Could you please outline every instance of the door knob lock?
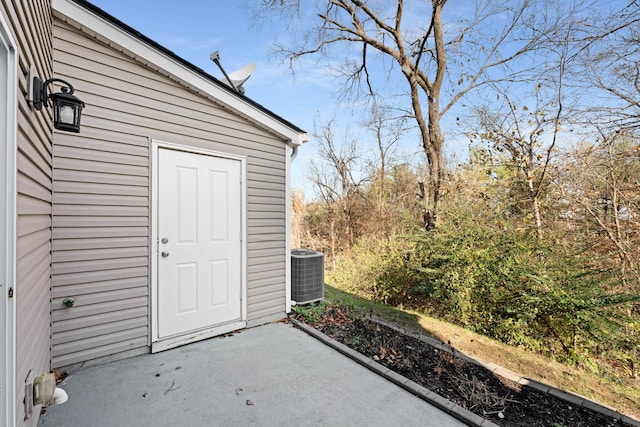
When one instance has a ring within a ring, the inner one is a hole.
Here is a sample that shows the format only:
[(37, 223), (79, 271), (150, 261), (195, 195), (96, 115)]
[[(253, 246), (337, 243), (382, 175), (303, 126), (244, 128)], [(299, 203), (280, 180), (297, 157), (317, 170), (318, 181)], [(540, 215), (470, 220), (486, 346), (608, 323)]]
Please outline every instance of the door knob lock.
[(167, 257), (169, 256), (169, 252), (167, 251), (162, 251), (161, 254), (162, 257)]
[(165, 244), (169, 242), (167, 241), (169, 241), (167, 237), (163, 237), (161, 240), (162, 243)]

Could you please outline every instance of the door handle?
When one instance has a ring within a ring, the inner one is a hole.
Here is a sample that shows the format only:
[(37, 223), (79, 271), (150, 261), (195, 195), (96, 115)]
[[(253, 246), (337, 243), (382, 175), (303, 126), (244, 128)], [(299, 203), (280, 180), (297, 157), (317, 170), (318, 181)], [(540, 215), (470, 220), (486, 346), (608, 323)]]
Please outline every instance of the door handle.
[(169, 252), (167, 251), (163, 251), (162, 253), (161, 251), (161, 256), (163, 257), (167, 257), (169, 256)]

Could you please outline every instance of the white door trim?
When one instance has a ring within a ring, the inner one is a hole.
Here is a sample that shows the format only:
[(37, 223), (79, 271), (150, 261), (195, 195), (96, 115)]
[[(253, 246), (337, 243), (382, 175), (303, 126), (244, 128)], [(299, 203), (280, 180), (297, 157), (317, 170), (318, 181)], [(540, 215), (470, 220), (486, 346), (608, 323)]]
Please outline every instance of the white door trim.
[[(233, 155), (225, 153), (156, 140), (151, 140), (151, 186), (150, 197), (151, 215), (150, 264), (151, 268), (150, 305), (150, 313), (151, 333), (150, 337), (151, 351), (156, 352), (215, 336), (246, 327), (247, 323), (247, 316), (246, 249), (247, 234), (246, 223), (246, 157)], [(166, 149), (241, 161), (241, 188), (242, 193), (241, 202), (241, 288), (242, 292), (241, 315), (240, 321), (217, 325), (205, 330), (190, 333), (180, 336), (160, 340), (158, 329), (158, 265), (159, 247), (158, 224), (158, 196), (157, 198), (159, 166), (158, 158), (160, 149)]]
[(15, 425), (16, 410), (15, 375), (15, 297), (9, 298), (9, 288), (13, 288), (13, 293), (18, 293), (15, 285), (16, 199), (16, 169), (17, 117), (18, 60), (16, 52), (16, 46), (4, 17), (0, 13), (0, 102), (5, 102), (4, 109), (7, 114), (0, 114), (0, 194), (2, 206), (0, 216), (2, 227), (0, 231), (0, 363), (0, 424)]

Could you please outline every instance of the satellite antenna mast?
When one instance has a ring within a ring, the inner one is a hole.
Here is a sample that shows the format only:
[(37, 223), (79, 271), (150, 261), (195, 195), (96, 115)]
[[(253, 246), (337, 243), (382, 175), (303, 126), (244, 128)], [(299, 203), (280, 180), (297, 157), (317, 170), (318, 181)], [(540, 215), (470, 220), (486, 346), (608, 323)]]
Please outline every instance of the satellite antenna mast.
[(219, 67), (223, 74), (225, 78), (230, 84), (230, 85), (236, 92), (240, 92), (229, 78), (226, 72), (222, 66), (219, 59), (220, 58), (219, 51), (217, 50), (210, 54), (210, 59)]
[(242, 86), (247, 79), (252, 75), (256, 68), (256, 64), (254, 63), (248, 65), (228, 75), (222, 66), (220, 62), (220, 58), (219, 51), (215, 51), (210, 54), (210, 59), (219, 67), (223, 74), (225, 78), (223, 82), (240, 94), (244, 94), (246, 92)]

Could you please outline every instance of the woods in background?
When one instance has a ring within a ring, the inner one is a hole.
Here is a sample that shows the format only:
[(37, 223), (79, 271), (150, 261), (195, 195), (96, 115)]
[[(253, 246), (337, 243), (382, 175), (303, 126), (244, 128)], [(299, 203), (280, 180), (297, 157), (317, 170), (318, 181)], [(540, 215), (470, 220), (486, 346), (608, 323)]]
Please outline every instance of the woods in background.
[[(370, 299), (425, 311), (498, 339), (616, 376), (637, 377), (640, 339), (640, 9), (638, 1), (481, 1), (463, 10), (444, 0), (428, 2), (378, 2), (331, 0), (316, 3), (321, 9), (310, 11), (298, 0), (265, 0), (260, 4), (270, 11), (313, 16), (291, 45), (278, 45), (277, 50), (290, 64), (312, 54), (331, 61), (342, 96), (368, 117), (354, 125), (361, 131), (347, 131), (330, 120), (318, 124), (314, 137), (318, 155), (307, 172), (314, 194), (293, 193), (293, 246), (323, 251), (327, 259), (328, 282)], [(446, 159), (445, 153), (451, 144), (468, 144), (467, 153)], [(407, 139), (415, 153), (407, 156)]]
[[(469, 161), (448, 169), (441, 206), (441, 225), (427, 232), (422, 225), (419, 182), (420, 173), (405, 164), (390, 164), (384, 176), (377, 168), (364, 180), (338, 185), (335, 196), (306, 203), (301, 193), (293, 193), (293, 245), (323, 251), (327, 259), (327, 282), (371, 300), (421, 310), (516, 346), (521, 346), (574, 363), (584, 362), (626, 377), (637, 375), (640, 335), (640, 142), (631, 133), (621, 132), (591, 141), (584, 140), (571, 149), (557, 152), (547, 166), (548, 181), (539, 192), (539, 208), (543, 226), (541, 236), (532, 208), (530, 188), (520, 167), (506, 153), (483, 145), (472, 148)], [(316, 181), (327, 177), (315, 175)]]

